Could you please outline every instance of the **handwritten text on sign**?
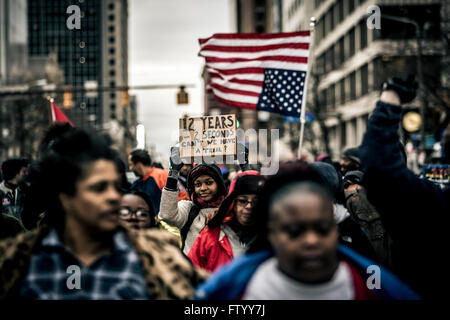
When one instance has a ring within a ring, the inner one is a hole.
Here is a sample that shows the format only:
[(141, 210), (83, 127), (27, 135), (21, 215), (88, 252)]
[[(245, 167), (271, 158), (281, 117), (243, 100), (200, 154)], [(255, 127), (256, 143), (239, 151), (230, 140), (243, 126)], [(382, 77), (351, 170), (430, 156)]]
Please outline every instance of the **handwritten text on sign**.
[(180, 157), (185, 158), (194, 157), (236, 155), (236, 119), (235, 115), (219, 115), (217, 116), (208, 116), (192, 118), (184, 118), (180, 119)]

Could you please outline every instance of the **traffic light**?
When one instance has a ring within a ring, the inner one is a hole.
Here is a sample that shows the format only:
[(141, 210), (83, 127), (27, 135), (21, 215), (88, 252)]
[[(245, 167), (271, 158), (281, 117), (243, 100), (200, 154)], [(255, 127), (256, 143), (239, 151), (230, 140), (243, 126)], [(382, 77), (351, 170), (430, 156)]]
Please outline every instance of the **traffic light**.
[(66, 108), (72, 108), (73, 106), (73, 96), (72, 92), (68, 91), (67, 91), (63, 93), (63, 107)]
[(177, 104), (188, 104), (189, 102), (189, 96), (187, 92), (186, 93), (185, 88), (184, 86), (180, 86), (180, 90), (177, 94)]
[(130, 103), (129, 94), (128, 90), (122, 90), (121, 93), (121, 106), (124, 107), (128, 107)]

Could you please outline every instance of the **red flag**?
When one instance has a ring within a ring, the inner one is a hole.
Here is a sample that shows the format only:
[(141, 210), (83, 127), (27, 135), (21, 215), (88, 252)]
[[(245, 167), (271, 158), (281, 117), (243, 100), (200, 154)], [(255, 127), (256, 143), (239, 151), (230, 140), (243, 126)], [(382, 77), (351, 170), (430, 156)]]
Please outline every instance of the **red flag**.
[(65, 122), (69, 123), (73, 128), (74, 126), (73, 124), (67, 117), (53, 101), (52, 99), (51, 101), (51, 110), (52, 122)]

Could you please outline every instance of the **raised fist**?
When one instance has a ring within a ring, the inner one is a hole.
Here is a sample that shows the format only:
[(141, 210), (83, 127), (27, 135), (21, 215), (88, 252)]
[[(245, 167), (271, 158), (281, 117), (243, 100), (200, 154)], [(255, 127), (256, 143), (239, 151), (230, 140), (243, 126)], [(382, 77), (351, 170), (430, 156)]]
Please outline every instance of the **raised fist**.
[(406, 80), (396, 77), (391, 78), (386, 81), (383, 85), (382, 90), (384, 91), (388, 90), (392, 90), (396, 92), (400, 98), (401, 104), (405, 104), (410, 102), (416, 97), (416, 93), (418, 86), (417, 82), (415, 80), (415, 76), (411, 73)]
[(170, 164), (170, 168), (174, 170), (178, 171), (183, 167), (183, 163), (180, 157), (180, 152), (179, 145), (177, 145), (172, 147), (171, 146)]

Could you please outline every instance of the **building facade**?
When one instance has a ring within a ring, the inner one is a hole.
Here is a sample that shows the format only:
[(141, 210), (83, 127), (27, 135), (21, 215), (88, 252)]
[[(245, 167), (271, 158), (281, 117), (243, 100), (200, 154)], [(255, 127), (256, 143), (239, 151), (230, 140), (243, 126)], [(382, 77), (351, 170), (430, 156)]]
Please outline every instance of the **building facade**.
[[(404, 77), (411, 73), (418, 74), (417, 61), (419, 54), (417, 38), (414, 26), (381, 17), (381, 29), (369, 28), (367, 22), (368, 14), (374, 13), (368, 9), (374, 6), (380, 9), (381, 14), (411, 19), (417, 22), (421, 30), (422, 63), (424, 67), (423, 78), (424, 87), (420, 90), (417, 98), (407, 106), (407, 110), (419, 111), (421, 106), (425, 105), (425, 121), (426, 141), (434, 135), (438, 135), (439, 119), (444, 109), (443, 104), (449, 105), (448, 94), (449, 84), (448, 53), (445, 48), (448, 44), (450, 3), (446, 1), (420, 0), (403, 1), (399, 0), (286, 0), (283, 5), (283, 31), (292, 31), (306, 28), (310, 17), (315, 17), (317, 22), (314, 33), (313, 71), (317, 79), (316, 84), (308, 88), (308, 107), (315, 103), (325, 123), (328, 133), (328, 141), (333, 157), (337, 159), (345, 148), (357, 146), (361, 143), (369, 115), (375, 106), (383, 81), (394, 75)], [(407, 133), (407, 138), (417, 139), (417, 132)], [(324, 150), (323, 145), (318, 148)]]
[[(134, 131), (136, 119), (131, 123), (129, 114), (130, 100), (126, 92), (121, 92), (120, 87), (128, 85), (128, 0), (80, 0), (76, 1), (64, 0), (28, 0), (28, 31), (29, 53), (30, 57), (46, 56), (53, 51), (57, 54), (58, 62), (64, 73), (64, 84), (69, 92), (71, 87), (83, 87), (90, 83), (100, 88), (108, 88), (97, 93), (73, 92), (72, 106), (60, 100), (62, 106), (66, 105), (64, 111), (77, 127), (89, 127), (108, 132), (114, 136), (118, 147), (123, 150), (134, 143), (134, 137), (132, 140), (121, 134), (117, 135), (119, 128), (125, 133), (124, 125)], [(67, 9), (72, 5), (76, 5), (80, 10), (80, 29), (67, 27), (68, 18), (76, 12)]]
[(13, 1), (11, 0), (0, 0), (0, 84), (15, 84), (23, 82), (25, 75), (24, 71), (27, 66), (27, 19), (26, 14), (27, 0), (21, 0)]

